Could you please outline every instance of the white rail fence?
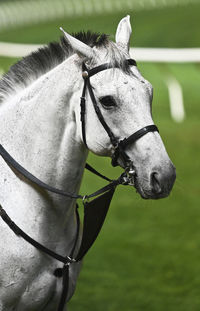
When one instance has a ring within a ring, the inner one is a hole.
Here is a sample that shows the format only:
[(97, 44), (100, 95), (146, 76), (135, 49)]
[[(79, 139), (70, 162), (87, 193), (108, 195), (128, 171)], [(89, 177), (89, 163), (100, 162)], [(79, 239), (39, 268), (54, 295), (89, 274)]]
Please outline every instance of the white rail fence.
[(13, 1), (5, 1), (0, 2), (0, 32), (8, 28), (14, 28), (31, 24), (68, 17), (90, 15), (95, 15), (108, 13), (112, 12), (121, 11), (129, 13), (130, 10), (134, 11), (162, 8), (168, 6), (188, 5), (194, 3), (199, 3), (199, 0), (27, 0), (21, 1), (17, 0)]
[[(167, 6), (181, 6), (195, 3), (199, 3), (199, 0), (55, 0), (25, 0), (5, 1), (6, 0), (0, 2), (0, 32), (5, 30), (32, 24), (59, 19), (60, 18), (79, 16), (101, 15), (107, 13), (111, 13), (115, 11), (121, 11), (129, 13), (130, 10), (134, 11), (163, 8)], [(167, 49), (135, 48), (131, 48), (131, 56), (135, 58), (137, 61), (150, 62), (162, 62), (166, 63), (173, 62), (200, 62), (200, 49), (196, 48), (190, 49)], [(180, 83), (172, 77), (168, 77), (165, 81), (169, 93), (170, 109), (172, 117), (176, 122), (182, 122), (185, 116), (182, 91)], [(16, 44), (0, 42), (0, 56), (13, 57), (21, 57), (26, 55), (39, 48), (39, 45)], [(0, 67), (0, 77), (3, 73)]]
[[(200, 48), (187, 48), (183, 49), (155, 48), (130, 48), (130, 56), (138, 61), (147, 62), (159, 62), (166, 63), (173, 62), (177, 63), (200, 62)], [(170, 111), (172, 117), (175, 122), (182, 122), (185, 117), (185, 113), (182, 89), (180, 83), (172, 76), (168, 76), (165, 82), (168, 89), (169, 97)], [(19, 44), (0, 42), (0, 56), (11, 57), (22, 57), (38, 49), (42, 45)], [(0, 68), (0, 75), (4, 73), (2, 71)]]
[[(192, 62), (200, 62), (200, 48), (141, 48), (135, 47), (130, 49), (130, 55), (138, 61), (149, 62), (162, 62), (166, 63), (173, 62), (177, 63)], [(4, 42), (0, 42), (0, 56), (11, 57), (22, 57), (36, 50), (43, 45), (31, 44), (17, 44)]]

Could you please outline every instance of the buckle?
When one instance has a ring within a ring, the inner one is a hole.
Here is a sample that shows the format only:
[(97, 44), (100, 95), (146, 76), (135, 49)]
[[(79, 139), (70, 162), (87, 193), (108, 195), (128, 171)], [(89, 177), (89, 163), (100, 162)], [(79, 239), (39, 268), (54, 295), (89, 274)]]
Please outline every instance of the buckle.
[(122, 175), (120, 177), (120, 183), (123, 185), (129, 185), (129, 179), (125, 171), (123, 174), (122, 172)]
[(76, 259), (72, 258), (69, 256), (68, 256), (65, 258), (69, 261), (65, 263), (64, 266), (68, 266), (72, 263), (75, 263), (76, 261)]
[(85, 202), (86, 204), (89, 200), (88, 195), (84, 195), (82, 198), (83, 205), (85, 205)]
[(126, 169), (126, 173), (129, 180), (129, 185), (134, 186), (135, 186), (135, 182), (136, 172), (132, 162), (130, 162)]
[(84, 71), (82, 72), (82, 76), (84, 79), (88, 78), (89, 74), (88, 71)]
[(126, 167), (125, 171), (120, 177), (120, 181), (122, 185), (126, 185), (135, 186), (135, 179), (136, 173), (134, 168), (131, 162), (130, 165)]

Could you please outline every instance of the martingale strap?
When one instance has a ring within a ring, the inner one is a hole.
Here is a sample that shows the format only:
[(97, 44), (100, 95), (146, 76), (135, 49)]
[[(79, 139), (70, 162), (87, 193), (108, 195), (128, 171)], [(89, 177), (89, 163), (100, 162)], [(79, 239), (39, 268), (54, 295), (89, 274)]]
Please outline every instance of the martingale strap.
[(76, 214), (77, 226), (75, 240), (71, 250), (70, 255), (65, 257), (51, 250), (35, 240), (27, 234), (20, 228), (16, 224), (8, 215), (5, 211), (0, 204), (0, 216), (4, 221), (17, 236), (22, 238), (36, 248), (51, 257), (63, 263), (63, 268), (58, 268), (53, 272), (56, 277), (63, 277), (63, 283), (61, 295), (57, 311), (63, 311), (66, 302), (69, 286), (69, 269), (71, 264), (81, 261), (86, 254), (94, 243), (102, 227), (110, 205), (115, 189), (114, 187), (108, 191), (97, 198), (89, 202), (84, 202), (84, 210), (83, 231), (81, 243), (78, 253), (75, 257), (75, 252), (80, 232), (80, 219), (78, 211), (78, 204), (76, 207)]
[[(21, 237), (36, 248), (57, 260), (65, 264), (68, 264), (69, 262), (73, 262), (73, 259), (69, 256), (64, 257), (64, 256), (58, 254), (51, 250), (47, 248), (43, 245), (35, 240), (27, 234), (13, 221), (2, 207), (0, 203), (0, 215), (1, 217), (4, 221), (17, 236)], [(79, 233), (75, 234), (78, 235), (78, 234)], [(78, 224), (78, 219), (77, 222)]]
[(69, 256), (64, 257), (48, 248), (43, 245), (35, 240), (27, 234), (20, 228), (12, 220), (5, 211), (0, 204), (0, 215), (1, 217), (4, 221), (17, 236), (22, 238), (30, 244), (42, 252), (64, 264), (62, 269), (58, 268), (54, 271), (54, 275), (57, 277), (63, 277), (63, 284), (62, 291), (57, 311), (63, 311), (65, 305), (69, 287), (69, 270), (70, 264), (77, 262), (77, 260), (73, 258), (76, 246), (77, 246), (78, 239), (80, 231), (80, 219), (77, 208), (78, 208), (78, 204), (76, 207), (76, 217), (77, 223), (75, 240), (73, 245)]
[[(57, 311), (63, 311), (66, 302), (69, 286), (69, 268), (71, 264), (82, 260), (95, 241), (103, 225), (114, 192), (117, 185), (124, 183), (122, 174), (118, 180), (111, 180), (98, 172), (87, 163), (86, 168), (98, 176), (109, 181), (109, 184), (88, 196), (72, 195), (56, 188), (47, 185), (29, 172), (16, 161), (11, 156), (0, 144), (0, 154), (7, 164), (12, 167), (30, 181), (34, 183), (48, 191), (71, 198), (79, 199), (83, 199), (84, 207), (83, 233), (80, 247), (77, 256), (74, 255), (78, 240), (80, 229), (80, 220), (77, 208), (76, 209), (77, 226), (74, 244), (69, 255), (67, 256), (63, 256), (46, 247), (34, 239), (20, 228), (9, 216), (0, 204), (0, 216), (2, 219), (17, 236), (22, 238), (37, 249), (51, 257), (63, 263), (63, 268), (57, 268), (54, 272), (55, 277), (62, 277), (63, 281), (62, 292)], [(95, 197), (97, 198), (89, 202), (85, 199)]]
[(101, 229), (108, 211), (111, 202), (115, 189), (116, 188), (111, 188), (111, 189), (100, 196), (89, 202), (86, 201), (84, 205), (84, 219), (83, 234), (80, 248), (78, 253), (76, 257), (76, 261), (80, 261), (84, 257), (95, 241)]

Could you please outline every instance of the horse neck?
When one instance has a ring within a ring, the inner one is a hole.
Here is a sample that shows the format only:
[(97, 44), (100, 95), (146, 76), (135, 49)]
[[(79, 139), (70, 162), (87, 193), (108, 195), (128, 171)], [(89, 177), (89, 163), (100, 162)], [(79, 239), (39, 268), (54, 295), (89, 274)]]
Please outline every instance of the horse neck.
[[(4, 104), (0, 112), (2, 121), (0, 127), (0, 141), (5, 148), (26, 168), (40, 179), (47, 183), (71, 193), (78, 193), (87, 155), (86, 148), (82, 145), (74, 111), (76, 105), (78, 105), (78, 98), (81, 95), (76, 91), (80, 88), (81, 79), (77, 79), (78, 69), (74, 63), (74, 56), (67, 60), (40, 78), (20, 94), (15, 97), (14, 100)], [(64, 198), (57, 198), (57, 204), (63, 207), (63, 203)], [(68, 200), (68, 206), (73, 203), (72, 200)]]

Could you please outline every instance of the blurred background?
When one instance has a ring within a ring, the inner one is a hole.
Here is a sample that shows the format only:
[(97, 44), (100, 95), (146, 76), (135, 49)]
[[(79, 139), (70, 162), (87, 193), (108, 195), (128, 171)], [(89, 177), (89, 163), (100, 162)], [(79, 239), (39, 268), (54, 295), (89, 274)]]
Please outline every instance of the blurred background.
[[(78, 282), (76, 292), (69, 305), (69, 311), (118, 311), (122, 310), (127, 311), (195, 311), (200, 310), (200, 177), (200, 94), (200, 62), (190, 59), (191, 50), (187, 50), (188, 62), (176, 62), (167, 60), (171, 52), (166, 50), (164, 62), (152, 61), (152, 52), (144, 62), (135, 48), (135, 54), (141, 73), (154, 85), (153, 115), (169, 154), (177, 169), (177, 179), (172, 192), (168, 198), (156, 201), (143, 201), (131, 187), (119, 187), (112, 202), (104, 227), (97, 241), (86, 257)], [(151, 48), (193, 48), (193, 52), (198, 53), (200, 45), (200, 0), (70, 0), (0, 0), (0, 75), (4, 72), (35, 44), (45, 44), (51, 41), (58, 41), (61, 34), (59, 29), (60, 25), (68, 32), (88, 30), (107, 33), (113, 41), (118, 21), (126, 15), (130, 14), (133, 31), (131, 42), (131, 52), (134, 57), (134, 47)], [(111, 168), (110, 160), (90, 155), (88, 162), (113, 178), (119, 175), (121, 169)], [(105, 183), (86, 172), (81, 193), (90, 193)], [(32, 44), (18, 49), (18, 46), (8, 45), (4, 43)], [(153, 56), (158, 55), (155, 50)]]

